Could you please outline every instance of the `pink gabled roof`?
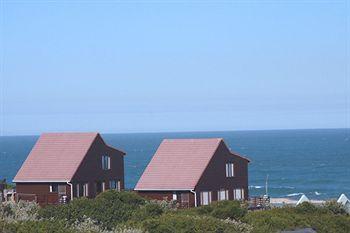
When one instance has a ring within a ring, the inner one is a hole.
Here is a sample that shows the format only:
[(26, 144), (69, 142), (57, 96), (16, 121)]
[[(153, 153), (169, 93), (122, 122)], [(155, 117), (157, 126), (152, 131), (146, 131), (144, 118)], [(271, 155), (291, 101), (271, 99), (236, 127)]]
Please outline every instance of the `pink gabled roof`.
[(212, 138), (208, 139), (164, 139), (136, 185), (135, 190), (190, 190), (194, 189), (199, 180), (222, 140), (221, 138)]
[(43, 133), (40, 137), (15, 177), (13, 182), (67, 182), (71, 180), (90, 147), (99, 133)]

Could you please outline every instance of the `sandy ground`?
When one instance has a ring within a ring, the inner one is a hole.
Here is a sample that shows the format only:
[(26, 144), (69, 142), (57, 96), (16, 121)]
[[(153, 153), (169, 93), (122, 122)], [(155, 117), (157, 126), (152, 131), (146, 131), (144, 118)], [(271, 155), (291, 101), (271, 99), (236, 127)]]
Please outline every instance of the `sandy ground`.
[[(297, 202), (297, 200), (290, 199), (286, 198), (271, 198), (270, 201), (271, 204), (288, 204), (295, 205)], [(321, 200), (310, 200), (311, 203), (316, 204), (322, 204), (326, 202), (322, 200)]]

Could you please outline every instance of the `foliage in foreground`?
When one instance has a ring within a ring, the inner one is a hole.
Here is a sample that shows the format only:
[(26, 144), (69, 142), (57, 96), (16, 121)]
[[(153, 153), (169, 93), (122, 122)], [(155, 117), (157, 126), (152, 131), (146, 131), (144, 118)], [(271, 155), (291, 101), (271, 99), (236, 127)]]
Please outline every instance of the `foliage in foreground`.
[(253, 233), (277, 232), (281, 230), (290, 230), (300, 228), (310, 227), (316, 229), (320, 233), (329, 233), (350, 232), (350, 217), (346, 214), (341, 206), (334, 202), (330, 202), (321, 207), (318, 207), (309, 203), (303, 203), (296, 207), (275, 208), (270, 210), (249, 212), (243, 219), (245, 222), (253, 226)]
[(131, 192), (123, 192), (106, 191), (94, 199), (79, 198), (66, 205), (54, 206), (48, 206), (44, 208), (40, 208), (34, 203), (21, 202), (0, 204), (0, 231), (9, 233), (16, 232), (55, 232), (68, 233), (73, 232), (102, 233), (112, 232), (119, 233), (136, 233), (147, 232), (151, 233), (170, 232), (241, 232), (249, 233), (276, 232), (298, 228), (311, 227), (322, 233), (343, 232), (350, 232), (350, 218), (339, 204), (330, 202), (321, 207), (317, 207), (308, 203), (303, 204), (297, 207), (286, 207), (263, 211), (248, 211), (246, 204), (235, 201), (229, 201), (215, 202), (208, 206), (182, 210), (175, 207), (174, 203), (148, 201)]

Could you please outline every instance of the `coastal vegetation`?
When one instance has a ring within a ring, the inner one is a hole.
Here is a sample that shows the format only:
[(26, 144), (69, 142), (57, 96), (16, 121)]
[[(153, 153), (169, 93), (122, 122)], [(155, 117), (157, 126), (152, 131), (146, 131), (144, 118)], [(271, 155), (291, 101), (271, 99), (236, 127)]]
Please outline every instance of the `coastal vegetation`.
[(82, 198), (76, 199), (65, 205), (49, 206), (41, 208), (36, 203), (26, 202), (20, 202), (16, 203), (8, 202), (0, 204), (0, 232), (10, 233), (15, 232), (60, 232), (64, 233), (71, 232), (87, 232), (91, 233), (106, 232), (135, 233), (147, 232), (151, 233), (168, 232), (236, 232), (250, 233), (273, 232), (308, 227), (314, 228), (320, 233), (325, 232), (329, 233), (336, 232), (350, 232), (350, 217), (336, 202), (329, 202), (322, 206), (315, 206), (309, 203), (304, 203), (297, 207), (274, 208), (270, 210), (254, 211), (248, 211), (247, 204), (234, 201), (213, 202), (211, 205), (188, 209), (178, 209), (175, 202), (157, 201), (146, 200), (132, 192), (123, 192), (107, 191), (92, 199)]

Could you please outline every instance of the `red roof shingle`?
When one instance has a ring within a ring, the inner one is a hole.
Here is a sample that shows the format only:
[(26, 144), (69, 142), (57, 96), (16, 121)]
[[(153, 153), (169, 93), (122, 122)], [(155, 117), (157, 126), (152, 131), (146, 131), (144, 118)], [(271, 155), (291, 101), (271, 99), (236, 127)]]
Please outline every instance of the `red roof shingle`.
[(135, 190), (190, 190), (194, 189), (201, 176), (222, 140), (221, 138), (213, 138), (209, 139), (164, 139), (150, 162), (136, 185)]
[(43, 133), (40, 137), (20, 169), (14, 179), (14, 182), (67, 182), (71, 180), (90, 147), (99, 133)]

